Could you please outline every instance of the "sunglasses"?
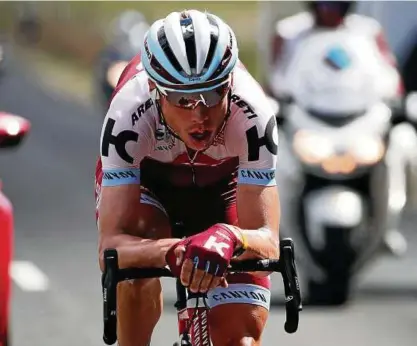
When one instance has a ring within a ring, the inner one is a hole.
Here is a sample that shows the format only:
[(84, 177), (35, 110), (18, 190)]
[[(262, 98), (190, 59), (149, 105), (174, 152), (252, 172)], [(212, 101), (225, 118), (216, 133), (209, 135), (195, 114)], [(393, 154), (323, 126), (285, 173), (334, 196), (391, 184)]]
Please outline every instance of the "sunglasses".
[(194, 109), (201, 103), (206, 107), (213, 107), (219, 104), (223, 100), (230, 88), (230, 83), (227, 83), (212, 90), (192, 93), (188, 93), (179, 91), (169, 91), (159, 86), (157, 86), (158, 91), (163, 95), (170, 104), (180, 108), (190, 109)]

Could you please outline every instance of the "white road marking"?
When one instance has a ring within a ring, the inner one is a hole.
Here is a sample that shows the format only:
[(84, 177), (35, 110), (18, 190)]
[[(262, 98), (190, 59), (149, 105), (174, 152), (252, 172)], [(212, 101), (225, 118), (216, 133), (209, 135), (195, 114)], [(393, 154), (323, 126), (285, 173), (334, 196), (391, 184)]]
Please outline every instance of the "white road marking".
[(49, 281), (47, 277), (36, 265), (29, 261), (12, 261), (10, 269), (10, 274), (12, 279), (22, 290), (27, 291), (46, 291), (49, 285)]

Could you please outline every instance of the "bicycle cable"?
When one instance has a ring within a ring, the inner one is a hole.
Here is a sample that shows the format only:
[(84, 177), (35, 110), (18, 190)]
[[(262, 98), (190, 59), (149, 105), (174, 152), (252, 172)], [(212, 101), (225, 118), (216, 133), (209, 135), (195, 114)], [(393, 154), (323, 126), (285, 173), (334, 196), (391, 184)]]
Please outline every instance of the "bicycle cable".
[[(190, 322), (192, 322), (196, 316), (197, 309), (201, 306), (199, 306), (199, 302), (200, 298), (202, 298), (204, 305), (204, 307), (208, 310), (210, 310), (210, 308), (207, 303), (207, 296), (205, 293), (204, 295), (200, 297), (196, 297), (196, 303), (195, 305), (193, 314), (191, 318), (190, 317)], [(189, 334), (190, 329), (191, 327), (191, 323), (189, 323), (186, 328), (185, 333), (185, 334)]]

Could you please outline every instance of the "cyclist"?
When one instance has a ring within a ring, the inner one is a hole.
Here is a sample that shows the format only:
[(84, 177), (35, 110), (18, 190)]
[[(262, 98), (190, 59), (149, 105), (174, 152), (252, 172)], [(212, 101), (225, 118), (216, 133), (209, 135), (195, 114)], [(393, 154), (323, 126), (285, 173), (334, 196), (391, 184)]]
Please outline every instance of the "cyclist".
[[(103, 251), (107, 248), (118, 249), (120, 267), (169, 267), (192, 292), (206, 292), (209, 311), (210, 334), (214, 345), (259, 345), (268, 314), (270, 299), (270, 281), (267, 275), (243, 273), (226, 274), (225, 270), (232, 258), (279, 258), (278, 229), (280, 212), (278, 192), (275, 180), (278, 134), (274, 112), (260, 86), (238, 60), (238, 50), (235, 34), (225, 22), (213, 14), (192, 10), (174, 12), (152, 24), (145, 36), (141, 55), (134, 58), (126, 68), (115, 91), (104, 122), (101, 137), (101, 154), (96, 167), (96, 196), (99, 239), (100, 265), (103, 270)], [(148, 345), (154, 328), (162, 312), (161, 284), (157, 278), (120, 283), (118, 290), (118, 341), (121, 346)], [(231, 314), (240, 318), (230, 319)]]

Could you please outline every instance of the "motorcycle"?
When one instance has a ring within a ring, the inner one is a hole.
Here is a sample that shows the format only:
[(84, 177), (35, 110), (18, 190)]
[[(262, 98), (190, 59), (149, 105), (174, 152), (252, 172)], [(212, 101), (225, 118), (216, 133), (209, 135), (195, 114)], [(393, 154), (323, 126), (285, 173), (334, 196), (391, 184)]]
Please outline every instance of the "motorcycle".
[[(9, 272), (12, 257), (13, 241), (13, 208), (11, 202), (2, 191), (0, 181), (0, 233), (1, 237), (0, 244), (0, 346), (8, 346), (8, 335), (10, 292), (11, 282)], [(0, 149), (9, 149), (19, 146), (30, 130), (30, 122), (22, 117), (8, 113), (0, 112)]]
[(145, 34), (149, 26), (144, 17), (140, 12), (130, 10), (123, 13), (116, 18), (112, 26), (113, 30), (113, 37), (110, 43), (102, 49), (98, 57), (96, 65), (97, 66), (94, 75), (96, 94), (96, 99), (105, 116), (107, 109), (108, 103), (122, 73), (124, 69), (132, 58), (140, 52), (140, 47)]
[[(402, 106), (395, 107), (389, 96), (398, 83), (396, 75), (386, 68), (378, 58), (374, 44), (365, 37), (344, 32), (318, 32), (307, 37), (298, 48), (283, 77), (278, 122), (282, 124), (280, 131), (280, 156), (277, 177), (281, 200), (281, 234), (293, 237), (303, 256), (300, 260), (307, 283), (310, 304), (325, 305), (340, 305), (346, 303), (349, 298), (353, 281), (359, 272), (389, 246), (390, 252), (401, 256), (406, 250), (406, 243), (398, 230), (401, 213), (407, 201), (405, 172), (409, 161), (409, 152), (417, 147), (415, 132), (412, 127), (399, 121), (402, 116)], [(410, 143), (406, 149), (404, 143)]]

